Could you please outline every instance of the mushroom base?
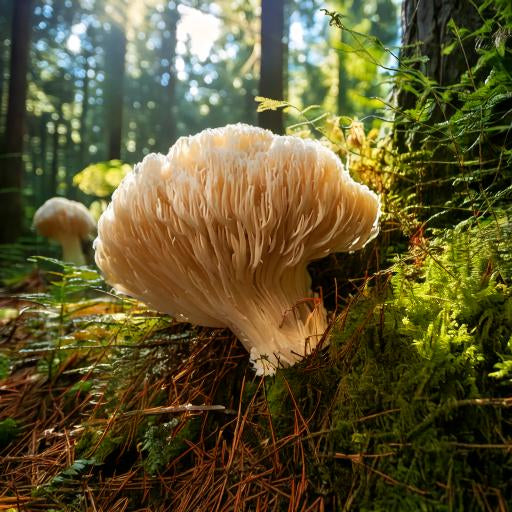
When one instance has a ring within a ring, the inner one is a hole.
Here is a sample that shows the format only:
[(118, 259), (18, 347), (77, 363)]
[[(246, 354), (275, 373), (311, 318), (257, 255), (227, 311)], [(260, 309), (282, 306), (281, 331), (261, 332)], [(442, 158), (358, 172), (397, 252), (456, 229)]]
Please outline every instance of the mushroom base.
[(250, 354), (250, 358), (257, 375), (273, 375), (277, 368), (293, 365), (312, 352), (322, 339), (327, 328), (327, 314), (321, 298), (309, 289), (310, 280), (306, 270), (301, 268), (295, 268), (284, 274), (280, 280), (282, 286), (278, 289), (268, 286), (256, 289), (246, 289), (243, 295), (239, 294), (240, 301), (230, 312), (228, 326), (240, 340)]

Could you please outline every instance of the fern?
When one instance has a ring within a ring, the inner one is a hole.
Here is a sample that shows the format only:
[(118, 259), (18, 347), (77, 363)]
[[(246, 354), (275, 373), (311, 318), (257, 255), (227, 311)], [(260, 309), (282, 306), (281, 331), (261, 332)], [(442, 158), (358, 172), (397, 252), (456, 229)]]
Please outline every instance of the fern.
[(287, 101), (279, 100), (272, 99), (259, 96), (255, 96), (255, 100), (258, 104), (257, 108), (257, 112), (262, 112), (270, 110), (276, 111), (277, 109), (282, 108), (290, 107), (291, 106)]

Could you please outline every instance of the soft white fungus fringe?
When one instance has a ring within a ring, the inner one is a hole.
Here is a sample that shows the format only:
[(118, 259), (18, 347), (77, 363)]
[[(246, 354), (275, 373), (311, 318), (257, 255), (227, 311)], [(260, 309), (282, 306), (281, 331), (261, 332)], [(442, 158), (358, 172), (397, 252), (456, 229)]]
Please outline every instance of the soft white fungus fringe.
[(289, 136), (276, 136), (266, 130), (241, 124), (203, 131), (195, 136), (180, 138), (166, 155), (149, 155), (121, 183), (99, 223), (96, 244), (96, 261), (107, 281), (117, 289), (181, 320), (210, 327), (229, 327), (247, 348), (258, 374), (272, 374), (277, 366), (294, 364), (316, 346), (327, 327), (326, 312), (321, 302), (311, 291), (307, 264), (332, 252), (348, 252), (360, 249), (378, 233), (379, 198), (366, 187), (353, 181), (335, 154), (317, 142)]

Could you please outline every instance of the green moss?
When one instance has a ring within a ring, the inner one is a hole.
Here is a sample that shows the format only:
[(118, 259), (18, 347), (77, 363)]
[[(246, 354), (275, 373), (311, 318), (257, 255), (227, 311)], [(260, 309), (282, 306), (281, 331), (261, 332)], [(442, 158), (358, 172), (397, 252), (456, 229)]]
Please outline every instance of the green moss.
[(6, 418), (0, 422), (0, 449), (6, 446), (14, 440), (19, 434), (19, 426), (16, 420), (12, 418)]
[(200, 422), (198, 418), (191, 418), (183, 424), (177, 419), (157, 425), (150, 426), (144, 431), (142, 445), (144, 456), (143, 464), (146, 471), (152, 475), (162, 472), (170, 461), (177, 457), (186, 450), (188, 446), (187, 441), (193, 442), (198, 438)]
[(2, 379), (6, 378), (9, 373), (10, 367), (10, 359), (6, 356), (4, 354), (0, 354), (0, 379)]
[[(512, 290), (508, 287), (509, 263), (496, 257), (504, 246), (496, 236), (496, 224), (481, 218), (476, 224), (463, 225), (432, 241), (428, 253), (416, 262), (396, 261), (389, 283), (376, 289), (368, 289), (352, 302), (345, 319), (335, 327), (328, 349), (311, 360), (276, 374), (265, 386), (267, 402), (277, 436), (281, 438), (293, 432), (295, 402), (304, 418), (309, 418), (309, 435), (319, 440), (314, 449), (306, 441), (309, 480), (317, 493), (336, 496), (340, 505), (348, 501), (355, 510), (480, 510), (479, 500), (484, 498), (494, 505), (512, 494), (512, 457), (507, 447), (512, 435), (510, 410), (498, 401), (512, 393), (508, 361), (512, 361)], [(326, 351), (330, 362), (325, 363)]]
[(512, 435), (509, 410), (492, 404), (494, 399), (511, 393), (509, 374), (503, 371), (502, 361), (511, 357), (511, 291), (499, 277), (508, 271), (499, 265), (493, 257), (497, 244), (489, 231), (480, 225), (463, 230), (456, 230), (432, 244), (431, 253), (420, 268), (399, 263), (386, 294), (379, 298), (363, 296), (353, 305), (346, 326), (335, 333), (331, 351), (338, 354), (351, 343), (356, 345), (349, 360), (341, 361), (340, 369), (347, 369), (339, 380), (329, 437), (333, 453), (372, 455), (357, 468), (364, 473), (363, 479), (353, 467), (348, 485), (346, 464), (335, 463), (334, 480), (341, 485), (336, 490), (342, 502), (355, 484), (360, 510), (479, 510), (474, 485), (478, 485), (493, 504), (502, 496), (512, 496), (512, 459), (504, 444)]
[(120, 433), (110, 432), (105, 435), (100, 431), (90, 429), (86, 429), (83, 433), (76, 445), (76, 453), (77, 457), (91, 459), (97, 464), (103, 464), (107, 458), (119, 450), (122, 445), (126, 442), (126, 436)]

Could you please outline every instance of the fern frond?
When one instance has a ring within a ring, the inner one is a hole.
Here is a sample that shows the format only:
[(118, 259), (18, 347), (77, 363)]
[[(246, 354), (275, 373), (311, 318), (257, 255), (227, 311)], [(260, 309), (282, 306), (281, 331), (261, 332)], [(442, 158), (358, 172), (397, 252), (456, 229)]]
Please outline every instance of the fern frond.
[(291, 106), (289, 102), (282, 100), (277, 100), (260, 96), (256, 96), (254, 100), (258, 103), (257, 112), (262, 112), (270, 110), (274, 111), (280, 108), (285, 108)]

